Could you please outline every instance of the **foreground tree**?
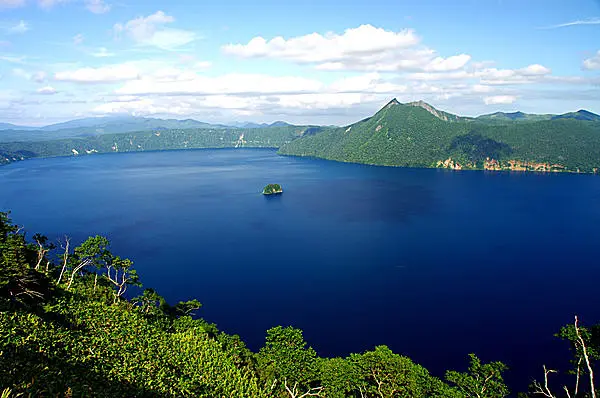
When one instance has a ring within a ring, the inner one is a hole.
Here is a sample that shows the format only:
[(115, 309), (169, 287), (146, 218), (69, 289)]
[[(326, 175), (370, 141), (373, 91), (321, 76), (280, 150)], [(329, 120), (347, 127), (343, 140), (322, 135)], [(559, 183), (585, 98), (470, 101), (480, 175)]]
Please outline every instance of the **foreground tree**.
[(570, 343), (570, 348), (574, 358), (571, 361), (573, 368), (568, 373), (574, 375), (575, 379), (572, 386), (563, 385), (562, 388), (553, 390), (549, 378), (550, 375), (558, 372), (552, 369), (547, 369), (545, 365), (543, 366), (544, 374), (544, 380), (543, 384), (535, 380), (531, 388), (533, 395), (540, 395), (549, 398), (557, 398), (564, 396), (568, 398), (583, 397), (597, 398), (597, 394), (594, 376), (594, 368), (596, 363), (600, 357), (600, 325), (595, 325), (588, 329), (579, 325), (579, 321), (578, 316), (575, 316), (573, 324), (562, 327), (557, 336)]
[(509, 390), (505, 384), (503, 378), (502, 373), (507, 370), (507, 366), (500, 362), (493, 362), (485, 364), (474, 354), (469, 354), (470, 360), (470, 365), (468, 371), (463, 373), (449, 370), (446, 374), (446, 379), (457, 387), (465, 397), (472, 398), (500, 398), (508, 396)]
[(266, 386), (277, 396), (288, 396), (292, 398), (311, 396), (318, 396), (323, 388), (315, 384), (317, 380), (317, 354), (304, 340), (301, 330), (290, 327), (277, 326), (267, 331), (266, 344), (259, 352), (257, 357), (259, 373)]

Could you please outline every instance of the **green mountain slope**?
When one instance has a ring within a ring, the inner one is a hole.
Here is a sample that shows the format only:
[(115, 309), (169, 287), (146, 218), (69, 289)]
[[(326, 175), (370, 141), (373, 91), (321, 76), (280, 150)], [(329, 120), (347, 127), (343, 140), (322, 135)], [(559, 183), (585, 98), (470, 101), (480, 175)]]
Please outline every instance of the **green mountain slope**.
[(280, 148), (280, 153), (289, 155), (310, 156), (340, 161), (395, 166), (428, 167), (440, 167), (458, 169), (473, 169), (595, 172), (600, 165), (600, 122), (566, 119), (530, 121), (526, 123), (494, 123), (458, 117), (450, 119), (439, 116), (446, 114), (430, 106), (416, 106), (412, 104), (401, 104), (394, 99), (373, 116), (345, 128), (331, 129), (319, 134), (306, 136), (289, 143)]
[(328, 130), (315, 135), (309, 135), (285, 145), (279, 150), (283, 154), (320, 157), (334, 160), (382, 165), (431, 167), (438, 160), (443, 158), (453, 137), (468, 132), (468, 123), (452, 123), (440, 119), (422, 107), (403, 105), (393, 100), (373, 116), (348, 127)]

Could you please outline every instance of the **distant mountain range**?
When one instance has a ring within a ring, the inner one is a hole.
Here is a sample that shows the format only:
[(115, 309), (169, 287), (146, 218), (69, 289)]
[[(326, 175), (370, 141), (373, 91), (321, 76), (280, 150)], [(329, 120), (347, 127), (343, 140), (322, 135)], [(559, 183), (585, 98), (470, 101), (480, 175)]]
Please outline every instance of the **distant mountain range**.
[(242, 128), (259, 128), (278, 127), (293, 126), (293, 125), (283, 121), (277, 121), (270, 124), (264, 123), (259, 124), (250, 122), (238, 122), (228, 123), (228, 126)]
[(167, 120), (135, 117), (82, 119), (31, 130), (0, 130), (0, 164), (35, 157), (90, 155), (96, 153), (195, 148), (258, 147), (279, 148), (280, 154), (316, 157), (340, 161), (392, 166), (528, 171), (598, 172), (600, 168), (600, 116), (585, 110), (557, 115), (539, 115), (516, 112), (509, 113), (499, 112), (474, 118), (459, 116), (440, 110), (422, 101), (403, 104), (393, 99), (374, 115), (353, 124), (342, 127), (332, 126), (296, 126), (283, 122), (260, 124), (236, 122), (234, 126), (216, 125), (190, 120)]
[(257, 128), (293, 126), (280, 120), (270, 124), (260, 124), (243, 122), (232, 123), (231, 125), (206, 123), (191, 119), (180, 120), (174, 119), (164, 119), (128, 116), (119, 116), (117, 117), (99, 117), (78, 119), (61, 123), (40, 127), (20, 126), (8, 123), (0, 123), (0, 142), (22, 141), (58, 139), (89, 136), (93, 135), (126, 133), (138, 131), (200, 128), (205, 129), (246, 128)]
[(521, 112), (506, 113), (502, 112), (498, 112), (491, 114), (479, 116), (477, 118), (478, 120), (499, 121), (535, 121), (546, 120), (567, 119), (571, 119), (593, 121), (600, 121), (600, 116), (586, 110), (580, 110), (576, 112), (571, 112), (559, 115), (547, 114), (528, 114)]

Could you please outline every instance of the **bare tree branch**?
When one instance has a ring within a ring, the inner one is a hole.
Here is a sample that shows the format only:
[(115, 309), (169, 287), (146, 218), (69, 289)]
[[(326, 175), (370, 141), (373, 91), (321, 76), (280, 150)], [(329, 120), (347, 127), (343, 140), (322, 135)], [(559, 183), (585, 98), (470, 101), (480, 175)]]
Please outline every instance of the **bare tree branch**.
[(308, 388), (310, 389), (302, 395), (297, 395), (299, 394), (298, 389), (298, 383), (295, 383), (293, 387), (291, 388), (287, 385), (287, 380), (284, 380), (284, 386), (286, 390), (290, 396), (290, 398), (303, 398), (311, 396), (316, 396), (320, 397), (323, 389), (322, 385), (321, 387)]
[(575, 316), (575, 330), (579, 341), (582, 347), (583, 354), (585, 359), (588, 370), (589, 375), (590, 383), (591, 394), (592, 398), (596, 398), (596, 394), (595, 390), (593, 370), (591, 366), (585, 342), (580, 333), (578, 325), (578, 318), (579, 317)]
[(557, 373), (556, 370), (547, 369), (545, 365), (543, 365), (544, 373), (544, 385), (543, 387), (536, 381), (533, 382), (534, 390), (533, 394), (540, 394), (546, 396), (544, 397), (553, 398), (558, 398), (554, 395), (553, 395), (548, 385), (548, 375), (551, 373)]
[(71, 286), (74, 279), (75, 274), (79, 271), (86, 266), (90, 265), (93, 262), (89, 259), (86, 259), (80, 263), (75, 267), (71, 273), (71, 275), (68, 286), (67, 285), (67, 290), (69, 290)]
[(63, 263), (59, 277), (56, 284), (60, 284), (61, 281), (67, 266), (69, 251), (70, 240), (66, 235), (65, 238), (65, 245), (63, 246), (62, 242), (60, 247), (64, 249)]

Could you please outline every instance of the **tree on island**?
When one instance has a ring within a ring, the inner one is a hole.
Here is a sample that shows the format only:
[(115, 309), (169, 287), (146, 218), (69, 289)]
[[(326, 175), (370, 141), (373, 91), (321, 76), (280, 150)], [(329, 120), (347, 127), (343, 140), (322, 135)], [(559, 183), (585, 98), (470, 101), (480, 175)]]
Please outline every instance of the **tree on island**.
[(264, 188), (262, 193), (265, 195), (278, 194), (282, 193), (283, 191), (280, 185), (278, 184), (269, 184)]

